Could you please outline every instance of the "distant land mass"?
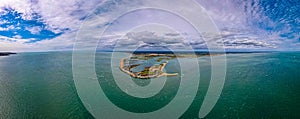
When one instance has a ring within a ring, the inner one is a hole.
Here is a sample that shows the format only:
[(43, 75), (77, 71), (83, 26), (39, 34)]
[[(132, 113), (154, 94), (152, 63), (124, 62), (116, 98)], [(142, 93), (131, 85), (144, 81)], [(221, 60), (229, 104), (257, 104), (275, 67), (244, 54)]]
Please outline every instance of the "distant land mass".
[(270, 51), (233, 51), (221, 52), (213, 51), (215, 52), (203, 51), (152, 51), (149, 50), (145, 51), (141, 50), (138, 50), (134, 51), (115, 51), (118, 52), (125, 52), (133, 54), (131, 56), (126, 58), (122, 58), (120, 61), (120, 70), (124, 72), (132, 77), (142, 79), (148, 79), (155, 78), (163, 76), (176, 76), (179, 74), (177, 73), (168, 73), (164, 72), (164, 69), (166, 65), (167, 65), (169, 60), (176, 58), (196, 58), (204, 56), (215, 56), (227, 54), (248, 53), (259, 53), (272, 52)]
[(8, 56), (13, 54), (17, 54), (18, 53), (6, 52), (0, 52), (0, 56)]
[(97, 50), (97, 52), (125, 52), (135, 54), (194, 54), (201, 55), (218, 54), (235, 54), (252, 53), (263, 53), (280, 52), (278, 51), (250, 51), (252, 50), (246, 51), (209, 51), (205, 50), (201, 51), (197, 50), (193, 51), (176, 51), (154, 50), (134, 50), (136, 51), (127, 50), (129, 51), (125, 50), (114, 51), (108, 50)]
[(132, 77), (142, 79), (146, 79), (157, 78), (163, 76), (176, 76), (179, 74), (177, 73), (166, 73), (164, 70), (169, 61), (169, 60), (177, 58), (197, 58), (203, 56), (208, 56), (223, 55), (220, 53), (213, 53), (215, 54), (207, 53), (198, 53), (194, 55), (188, 52), (181, 52), (178, 54), (173, 54), (173, 52), (157, 51), (146, 51), (148, 52), (142, 51), (141, 52), (137, 51), (139, 52), (134, 52), (131, 56), (126, 58), (122, 58), (120, 61), (120, 70), (126, 73)]
[(224, 52), (220, 51), (134, 51), (133, 54), (150, 54), (154, 53), (161, 54), (176, 54), (174, 53), (179, 54), (201, 54), (205, 55), (214, 54), (224, 54), (224, 53), (228, 54), (243, 53), (260, 53), (273, 52), (275, 51), (222, 51)]

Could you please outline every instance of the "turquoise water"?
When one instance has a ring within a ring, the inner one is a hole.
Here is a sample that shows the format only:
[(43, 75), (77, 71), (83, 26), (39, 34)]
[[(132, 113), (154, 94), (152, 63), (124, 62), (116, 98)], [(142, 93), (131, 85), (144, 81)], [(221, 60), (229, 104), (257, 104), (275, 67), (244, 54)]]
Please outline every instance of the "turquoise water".
[[(227, 73), (226, 80), (222, 94), (218, 102), (211, 112), (207, 116), (207, 118), (300, 118), (299, 110), (300, 104), (300, 53), (294, 52), (283, 52), (279, 53), (262, 53), (240, 54), (227, 54)], [(85, 108), (78, 97), (72, 76), (72, 54), (69, 52), (52, 52), (48, 53), (22, 53), (5, 57), (0, 57), (0, 118), (94, 118)], [(128, 111), (140, 113), (149, 112), (159, 109), (170, 102), (174, 97), (179, 86), (180, 80), (180, 76), (168, 78), (165, 86), (159, 94), (147, 99), (139, 99), (128, 96), (118, 88), (113, 80), (111, 72), (111, 53), (96, 53), (96, 70), (99, 82), (105, 92), (107, 97), (117, 106)], [(198, 59), (200, 66), (201, 81), (196, 98), (190, 107), (181, 118), (197, 118), (199, 109), (208, 87), (210, 76), (210, 61), (209, 57), (200, 57)], [(166, 67), (166, 72), (176, 72), (180, 71), (177, 60), (172, 60)], [(139, 85), (144, 86), (149, 84), (149, 80), (132, 79)]]

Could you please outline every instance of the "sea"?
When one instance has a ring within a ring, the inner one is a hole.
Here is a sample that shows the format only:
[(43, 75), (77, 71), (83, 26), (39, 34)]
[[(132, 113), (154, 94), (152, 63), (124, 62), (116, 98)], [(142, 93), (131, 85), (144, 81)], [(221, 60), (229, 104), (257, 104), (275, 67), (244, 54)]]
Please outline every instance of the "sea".
[[(226, 54), (226, 74), (224, 86), (217, 102), (205, 118), (211, 119), (220, 118), (262, 118), (269, 119), (278, 118), (295, 119), (300, 118), (300, 52), (252, 52), (250, 53), (240, 53)], [(6, 119), (13, 118), (60, 118), (83, 119), (96, 118), (94, 114), (89, 111), (87, 106), (82, 101), (74, 81), (72, 52), (65, 51), (63, 52), (48, 52), (20, 53), (13, 55), (0, 57), (0, 118)], [(161, 90), (152, 90), (158, 92), (151, 97), (143, 98), (139, 98), (129, 95), (116, 84), (115, 79), (129, 76), (118, 69), (118, 62), (112, 62), (112, 52), (97, 52), (95, 55), (95, 69), (98, 82), (108, 99), (118, 108), (129, 112), (143, 114), (155, 111), (163, 108), (171, 102), (177, 94), (179, 86), (189, 86), (180, 84), (184, 75), (181, 71), (178, 59), (172, 59), (165, 68), (165, 72), (170, 73), (179, 73), (179, 76), (165, 77), (165, 84), (150, 84), (151, 81), (160, 80), (159, 78), (147, 79), (131, 79), (139, 86), (144, 87), (148, 85), (154, 85), (153, 87)], [(192, 102), (179, 118), (186, 119), (195, 119), (199, 118), (199, 111), (207, 92), (211, 78), (211, 58), (208, 56), (201, 56), (195, 59), (199, 65), (199, 79), (192, 80), (199, 80), (199, 85), (196, 94), (181, 95), (183, 100), (191, 98)], [(111, 115), (119, 115), (112, 110)], [(90, 81), (89, 76), (82, 80)], [(122, 52), (125, 57), (128, 53)], [(86, 91), (87, 94), (94, 93)], [(180, 103), (176, 106), (180, 108)], [(180, 87), (186, 89), (189, 87)], [(110, 118), (105, 116), (102, 118)]]

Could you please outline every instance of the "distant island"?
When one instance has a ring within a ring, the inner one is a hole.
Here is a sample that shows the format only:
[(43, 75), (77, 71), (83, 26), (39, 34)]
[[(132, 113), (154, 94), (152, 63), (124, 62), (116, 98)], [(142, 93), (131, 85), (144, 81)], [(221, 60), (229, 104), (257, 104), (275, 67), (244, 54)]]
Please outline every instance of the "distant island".
[(166, 73), (163, 71), (165, 67), (168, 62), (169, 61), (167, 61), (163, 63), (151, 66), (148, 66), (144, 67), (144, 69), (140, 71), (136, 72), (132, 72), (131, 69), (141, 65), (142, 64), (129, 65), (125, 65), (126, 59), (127, 58), (123, 58), (122, 60), (121, 58), (120, 65), (120, 69), (124, 72), (135, 78), (145, 79), (161, 77), (162, 76), (176, 76), (179, 74), (177, 73), (172, 74)]
[(18, 53), (6, 52), (0, 52), (0, 56), (8, 56), (13, 54), (17, 54)]
[(192, 54), (186, 53), (174, 54), (145, 52), (134, 52), (131, 57), (126, 58), (122, 58), (120, 61), (120, 70), (124, 72), (132, 77), (136, 78), (143, 79), (157, 78), (163, 76), (176, 76), (179, 74), (177, 73), (168, 73), (164, 72), (164, 69), (170, 59), (179, 58), (197, 58), (201, 56), (219, 55), (221, 54), (211, 54), (207, 53), (199, 54)]

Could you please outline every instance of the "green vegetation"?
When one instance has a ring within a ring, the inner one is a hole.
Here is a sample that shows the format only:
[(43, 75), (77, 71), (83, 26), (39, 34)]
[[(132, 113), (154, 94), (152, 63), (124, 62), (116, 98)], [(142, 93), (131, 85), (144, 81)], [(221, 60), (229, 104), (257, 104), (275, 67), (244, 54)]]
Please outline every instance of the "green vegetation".
[(160, 62), (163, 60), (170, 60), (170, 58), (167, 58), (161, 57), (159, 58), (155, 61)]
[(155, 74), (155, 70), (154, 72), (152, 71), (150, 71), (150, 67), (145, 67), (144, 70), (138, 73), (139, 75), (144, 76), (154, 75)]
[(134, 64), (136, 65), (131, 65), (129, 66), (129, 70), (131, 70), (131, 69), (141, 65), (142, 64)]
[[(154, 78), (162, 76), (175, 76), (179, 75), (177, 73), (171, 74), (165, 73), (164, 70), (165, 65), (168, 63), (168, 60), (175, 58), (173, 54), (143, 54), (135, 55), (134, 53), (134, 55), (130, 57), (127, 59), (125, 58), (121, 59), (120, 64), (120, 69), (124, 72), (128, 74), (133, 77), (137, 78), (144, 79)], [(142, 71), (135, 72), (131, 71), (131, 69), (136, 67), (142, 65), (142, 63), (148, 63), (152, 63), (150, 67), (149, 64), (146, 64), (149, 66), (145, 66)], [(148, 62), (149, 59), (152, 59), (156, 61), (157, 63)], [(135, 63), (131, 65), (130, 64), (131, 62)], [(126, 61), (126, 65), (125, 63)], [(139, 61), (140, 60), (142, 61)], [(138, 63), (140, 64), (137, 64)]]

